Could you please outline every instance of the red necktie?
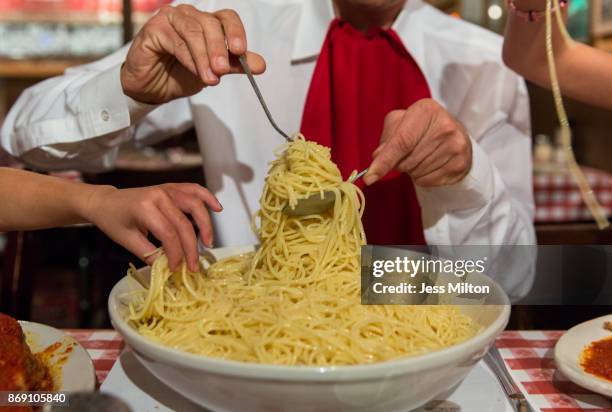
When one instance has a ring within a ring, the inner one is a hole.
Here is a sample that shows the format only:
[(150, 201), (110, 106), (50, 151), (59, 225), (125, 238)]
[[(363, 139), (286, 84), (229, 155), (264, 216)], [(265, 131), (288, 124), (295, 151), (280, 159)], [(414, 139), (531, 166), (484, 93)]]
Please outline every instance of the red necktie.
[[(393, 30), (371, 29), (366, 33), (361, 33), (345, 22), (335, 19), (330, 26), (313, 74), (304, 110), (301, 130), (307, 138), (332, 148), (332, 159), (337, 163), (345, 179), (354, 170), (362, 170), (370, 164), (373, 152), (379, 145), (385, 115), (396, 109), (405, 109), (418, 100), (431, 97), (426, 80), (415, 61), (406, 50), (397, 34)], [(366, 200), (366, 208), (363, 221), (369, 244), (385, 245), (425, 245), (420, 208), (412, 181), (408, 175), (393, 171), (373, 185), (365, 188), (360, 181)]]

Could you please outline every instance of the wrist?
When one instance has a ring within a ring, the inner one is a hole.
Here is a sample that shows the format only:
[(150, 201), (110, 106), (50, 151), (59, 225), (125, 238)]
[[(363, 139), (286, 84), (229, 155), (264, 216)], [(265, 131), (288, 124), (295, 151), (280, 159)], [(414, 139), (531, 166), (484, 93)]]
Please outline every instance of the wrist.
[(108, 195), (118, 190), (116, 187), (109, 185), (97, 185), (83, 184), (79, 191), (78, 195), (74, 197), (75, 199), (75, 203), (74, 207), (77, 214), (82, 220), (95, 224), (97, 224), (97, 210), (99, 210), (100, 206)]
[(120, 82), (124, 97), (127, 102), (131, 125), (135, 125), (144, 117), (156, 108), (158, 107), (158, 104), (149, 103), (145, 103), (143, 97), (137, 97), (137, 93), (132, 92), (125, 86), (127, 83), (125, 79), (130, 75), (126, 73), (124, 74), (125, 62), (120, 69)]
[(515, 7), (521, 11), (526, 12), (530, 10), (537, 11), (545, 11), (546, 7), (546, 0), (512, 0), (507, 2), (510, 4), (514, 4)]
[(137, 87), (133, 87), (138, 83), (130, 72), (128, 67), (124, 61), (120, 68), (120, 80), (121, 86), (123, 93), (126, 97), (130, 98), (139, 103), (146, 104), (157, 104), (154, 102), (148, 102), (146, 97), (143, 93), (139, 91)]
[(140, 102), (137, 92), (131, 86), (131, 82), (130, 78), (131, 76), (128, 71), (127, 67), (125, 62), (121, 64), (120, 71), (120, 82), (122, 90), (124, 95), (138, 102)]
[[(509, 14), (518, 17), (527, 22), (537, 22), (543, 20), (546, 15), (547, 2), (543, 0), (507, 0)], [(560, 9), (566, 8), (568, 0), (558, 0)], [(552, 2), (552, 13), (557, 12), (556, 1)]]

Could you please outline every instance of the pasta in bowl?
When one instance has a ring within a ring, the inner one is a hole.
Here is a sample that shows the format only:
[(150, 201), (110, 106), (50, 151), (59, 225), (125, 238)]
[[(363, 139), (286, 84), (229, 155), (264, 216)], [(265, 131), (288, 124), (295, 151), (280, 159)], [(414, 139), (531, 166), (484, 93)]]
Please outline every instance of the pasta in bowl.
[[(129, 312), (127, 296), (133, 291), (143, 289), (138, 283), (127, 276), (117, 283), (109, 298), (109, 311), (113, 325), (133, 350), (136, 356), (150, 372), (167, 385), (198, 404), (215, 411), (310, 411), (314, 410), (405, 411), (416, 408), (460, 383), (476, 363), (481, 359), (495, 339), (504, 329), (509, 318), (510, 308), (507, 296), (498, 284), (483, 275), (476, 275), (475, 281), (491, 286), (491, 292), (483, 306), (477, 305), (462, 306), (460, 310), (482, 328), (478, 334), (458, 344), (431, 352), (368, 364), (340, 366), (290, 366), (244, 362), (194, 354), (166, 346), (140, 334), (125, 318)], [(213, 252), (219, 259), (253, 251), (253, 246), (215, 249)], [(149, 271), (148, 267), (139, 270)]]
[[(158, 257), (150, 270), (150, 288), (144, 289), (126, 277), (114, 288), (109, 301), (112, 322), (148, 369), (167, 384), (202, 405), (214, 410), (326, 410), (349, 409), (404, 410), (416, 407), (460, 381), (504, 328), (509, 314), (508, 299), (497, 284), (483, 276), (474, 280), (491, 286), (486, 306), (458, 307), (446, 306), (360, 305), (360, 246), (366, 243), (361, 220), (365, 201), (358, 187), (343, 180), (327, 148), (298, 138), (278, 153), (267, 178), (254, 228), (261, 242), (259, 247), (217, 249), (213, 252), (218, 261), (200, 273), (190, 273), (184, 268), (172, 274), (164, 255)], [(298, 199), (323, 191), (335, 191), (335, 202), (328, 212), (307, 216), (287, 216), (283, 212), (284, 207), (294, 205)]]

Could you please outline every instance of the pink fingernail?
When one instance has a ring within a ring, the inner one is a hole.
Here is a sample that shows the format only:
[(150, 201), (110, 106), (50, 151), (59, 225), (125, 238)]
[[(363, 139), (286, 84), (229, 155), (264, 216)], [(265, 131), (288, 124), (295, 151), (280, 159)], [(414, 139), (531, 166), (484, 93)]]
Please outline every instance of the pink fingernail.
[(213, 82), (217, 82), (219, 80), (217, 76), (214, 74), (210, 68), (208, 68), (207, 71), (207, 76), (209, 79), (209, 80)]
[(219, 67), (219, 68), (224, 70), (229, 68), (229, 64), (225, 58), (223, 57), (218, 57), (216, 60), (217, 64)]
[(369, 186), (370, 185), (374, 183), (378, 180), (378, 176), (375, 174), (366, 174), (363, 179), (364, 183)]

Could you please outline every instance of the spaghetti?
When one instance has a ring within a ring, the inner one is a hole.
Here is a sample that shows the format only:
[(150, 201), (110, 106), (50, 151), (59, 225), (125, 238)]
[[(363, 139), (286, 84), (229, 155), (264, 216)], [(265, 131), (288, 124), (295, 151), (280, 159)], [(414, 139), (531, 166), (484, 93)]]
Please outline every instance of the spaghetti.
[[(270, 168), (254, 225), (261, 244), (256, 252), (220, 260), (208, 268), (205, 273), (190, 273), (185, 267), (174, 273), (170, 272), (165, 255), (160, 255), (153, 264), (150, 289), (135, 292), (130, 305), (129, 322), (143, 335), (164, 345), (196, 354), (254, 363), (293, 365), (350, 365), (376, 362), (433, 351), (464, 341), (477, 333), (479, 326), (453, 306), (366, 306), (360, 304), (360, 246), (366, 243), (361, 218), (364, 207), (363, 194), (356, 186), (343, 180), (337, 167), (331, 160), (330, 149), (299, 137), (278, 153)], [(287, 216), (281, 211), (286, 205), (295, 206), (298, 199), (328, 190), (336, 192), (335, 203), (330, 210), (322, 214), (303, 216)]]
[(563, 22), (559, 0), (546, 0), (546, 51), (549, 71), (549, 75), (557, 114), (561, 129), (561, 142), (565, 155), (567, 166), (578, 186), (580, 190), (582, 198), (600, 229), (604, 229), (609, 226), (609, 222), (603, 209), (597, 200), (575, 158), (574, 152), (572, 148), (572, 135), (566, 111), (564, 106), (557, 74), (554, 53), (552, 38), (552, 15), (553, 1), (556, 13), (556, 18), (557, 24), (563, 39), (571, 47), (573, 42)]

